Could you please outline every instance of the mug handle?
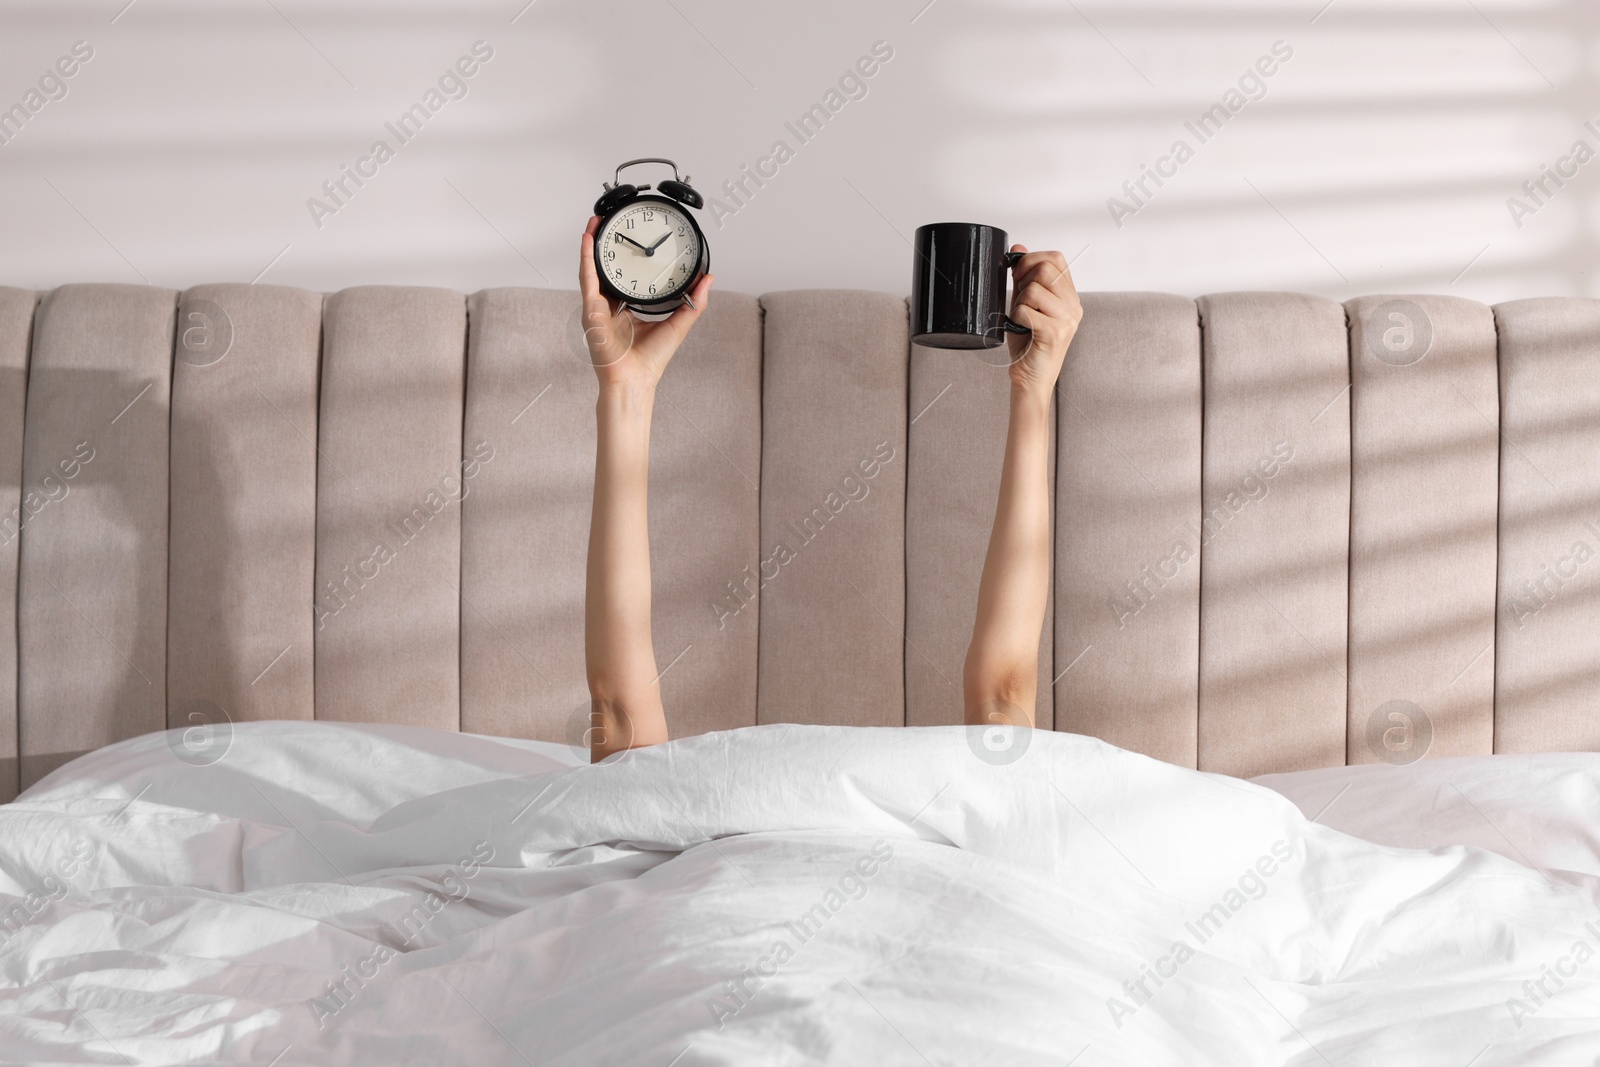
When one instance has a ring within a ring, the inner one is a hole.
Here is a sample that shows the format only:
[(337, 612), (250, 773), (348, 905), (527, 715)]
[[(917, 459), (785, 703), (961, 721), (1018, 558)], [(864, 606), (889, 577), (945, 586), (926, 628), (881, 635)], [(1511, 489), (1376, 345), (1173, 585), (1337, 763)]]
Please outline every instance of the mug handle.
[[(1010, 333), (1031, 336), (1031, 329), (1015, 322), (1008, 315), (1002, 314), (1000, 318), (1004, 331)], [(1004, 264), (1008, 270), (1014, 267), (1026, 253), (1011, 252), (1004, 252)]]

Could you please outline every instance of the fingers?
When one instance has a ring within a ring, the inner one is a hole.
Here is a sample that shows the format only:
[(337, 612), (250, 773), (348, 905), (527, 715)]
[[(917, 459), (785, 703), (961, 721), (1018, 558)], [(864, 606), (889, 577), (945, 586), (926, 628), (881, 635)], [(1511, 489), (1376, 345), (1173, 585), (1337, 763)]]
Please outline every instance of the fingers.
[(679, 306), (666, 321), (674, 339), (674, 343), (680, 343), (707, 306), (714, 278), (710, 273), (701, 278), (689, 295), (694, 306), (687, 302)]
[(1016, 284), (1020, 287), (1035, 282), (1043, 283), (1060, 296), (1067, 297), (1076, 295), (1075, 283), (1063, 256), (1057, 252), (1037, 253), (1040, 258), (1032, 263), (1019, 263), (1019, 268), (1024, 268), (1016, 277)]
[(1038, 309), (1024, 304), (1019, 303), (1012, 308), (1009, 314), (1010, 319), (1027, 328), (1035, 337), (1022, 337), (1021, 341), (1025, 344), (1031, 346), (1033, 339), (1038, 336), (1038, 328), (1043, 315)]
[(1028, 327), (1032, 333), (1034, 342), (1044, 344), (1063, 337), (1071, 323), (1055, 310), (1049, 307), (1042, 307), (1037, 303), (1020, 303), (1011, 310), (1010, 317), (1021, 325)]
[(1013, 382), (1047, 390), (1054, 386), (1067, 350), (1082, 319), (1082, 307), (1065, 258), (1057, 251), (1030, 252), (1019, 243), (1011, 251), (1021, 254), (1013, 268), (1014, 297), (1011, 318), (1031, 331), (1029, 338), (1012, 338), (1013, 367), (1011, 372)]
[(1077, 295), (1066, 258), (1058, 251), (1027, 252), (1026, 247), (1019, 244), (1012, 247), (1012, 251), (1025, 253), (1013, 268), (1014, 285), (1019, 289), (1034, 281), (1041, 281), (1060, 296)]
[(1014, 268), (1015, 303), (1032, 307), (1054, 321), (1043, 329), (1046, 335), (1054, 335), (1058, 324), (1063, 338), (1069, 340), (1081, 321), (1082, 307), (1065, 257), (1058, 251), (1029, 252), (1020, 244), (1013, 247), (1013, 251), (1024, 253)]
[(1070, 326), (1075, 326), (1081, 315), (1081, 310), (1076, 300), (1064, 298), (1040, 282), (1035, 281), (1028, 284), (1015, 295), (1014, 306), (1031, 308), (1051, 318), (1060, 320)]
[(1033, 340), (1054, 352), (1058, 344), (1063, 350), (1073, 336), (1081, 319), (1081, 309), (1076, 300), (1062, 297), (1041, 282), (1031, 282), (1018, 292), (1011, 314), (1014, 319), (1033, 331)]
[(1009, 316), (1011, 320), (1028, 330), (1028, 334), (1007, 334), (1006, 343), (1010, 355), (1013, 376), (1033, 356), (1039, 351), (1046, 340), (1045, 331), (1050, 320), (1036, 308), (1019, 304), (1011, 309)]

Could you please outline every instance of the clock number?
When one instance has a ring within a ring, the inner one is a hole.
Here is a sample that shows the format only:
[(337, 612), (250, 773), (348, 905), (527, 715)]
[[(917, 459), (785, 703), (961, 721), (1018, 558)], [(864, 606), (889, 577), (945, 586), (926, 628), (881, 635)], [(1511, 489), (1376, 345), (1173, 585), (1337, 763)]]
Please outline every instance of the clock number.
[(610, 262), (616, 258), (616, 251), (608, 249), (605, 253), (605, 261)]
[(622, 273), (620, 267), (614, 269), (613, 274), (614, 277), (620, 280)]
[(650, 209), (646, 209), (643, 215), (644, 221), (652, 221), (654, 217), (653, 211)]
[(649, 286), (649, 295), (656, 295), (657, 288), (654, 284)]
[(684, 225), (679, 225), (677, 232), (680, 236), (687, 234), (687, 227)]

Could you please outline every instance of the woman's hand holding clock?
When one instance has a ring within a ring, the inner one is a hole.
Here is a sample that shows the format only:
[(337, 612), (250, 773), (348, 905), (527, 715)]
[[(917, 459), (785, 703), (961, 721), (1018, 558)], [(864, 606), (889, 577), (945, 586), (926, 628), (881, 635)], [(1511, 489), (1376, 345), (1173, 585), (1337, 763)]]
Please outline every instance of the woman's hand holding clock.
[(601, 293), (594, 262), (594, 241), (601, 216), (591, 216), (581, 240), (579, 278), (583, 303), (582, 318), (586, 345), (601, 385), (642, 385), (653, 390), (677, 348), (707, 304), (714, 276), (705, 275), (690, 293), (690, 301), (677, 308), (667, 319), (647, 322), (638, 319), (619, 302), (611, 302)]

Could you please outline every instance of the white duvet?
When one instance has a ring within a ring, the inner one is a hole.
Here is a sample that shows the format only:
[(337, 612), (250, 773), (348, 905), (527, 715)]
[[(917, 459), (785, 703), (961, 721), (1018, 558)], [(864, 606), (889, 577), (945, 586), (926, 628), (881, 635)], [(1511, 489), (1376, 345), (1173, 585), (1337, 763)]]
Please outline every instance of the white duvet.
[[(694, 737), (582, 767), (561, 747), (396, 728), (265, 722), (237, 728), (225, 758), (201, 768), (174, 759), (163, 734), (128, 741), (69, 764), (0, 813), (0, 1058), (26, 1063), (491, 1064), (888, 1064), (1575, 1065), (1600, 1058), (1600, 857), (1594, 849), (1600, 757), (1554, 757), (1495, 770), (1500, 759), (1277, 777), (1264, 786), (1178, 769), (1079, 736), (1038, 732), (1020, 760), (997, 766), (975, 757), (964, 728), (866, 729), (772, 726)], [(1417, 851), (1420, 823), (1463, 843)], [(1519, 773), (1538, 800), (1520, 809), (1504, 781)], [(1307, 820), (1295, 804), (1360, 833), (1373, 842)], [(1504, 830), (1468, 827), (1472, 808)]]

